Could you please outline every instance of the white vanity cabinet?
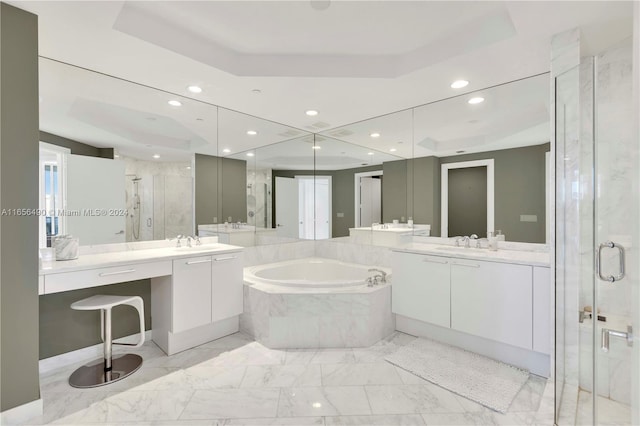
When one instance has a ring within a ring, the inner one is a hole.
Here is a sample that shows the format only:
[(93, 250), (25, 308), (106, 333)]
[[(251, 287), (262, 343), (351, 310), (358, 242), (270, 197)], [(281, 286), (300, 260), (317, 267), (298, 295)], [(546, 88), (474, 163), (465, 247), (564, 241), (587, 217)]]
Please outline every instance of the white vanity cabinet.
[(461, 259), (451, 259), (451, 328), (460, 331), (526, 349), (532, 349), (532, 266)]
[(392, 303), (392, 311), (395, 313), (444, 327), (450, 327), (450, 270), (449, 259), (441, 257), (407, 253), (394, 252), (392, 256), (393, 268)]
[(235, 252), (212, 257), (211, 268), (212, 277), (211, 298), (212, 313), (211, 320), (214, 322), (234, 316), (239, 315), (243, 312), (243, 277), (242, 273), (243, 265), (243, 252)]
[(243, 251), (234, 251), (218, 254), (211, 254), (173, 260), (173, 275), (154, 278), (151, 284), (153, 340), (169, 355), (185, 350), (237, 331), (238, 327), (238, 316), (243, 312)]
[(212, 256), (203, 256), (193, 258), (173, 260), (172, 331), (176, 333), (211, 323), (212, 317)]

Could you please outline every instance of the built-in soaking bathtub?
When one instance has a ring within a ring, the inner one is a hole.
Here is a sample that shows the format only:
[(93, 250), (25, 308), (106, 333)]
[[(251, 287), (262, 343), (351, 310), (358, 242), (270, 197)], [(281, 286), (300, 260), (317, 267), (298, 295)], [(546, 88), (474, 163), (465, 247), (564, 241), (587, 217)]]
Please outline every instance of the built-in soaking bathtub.
[[(390, 334), (395, 330), (394, 316), (391, 312), (391, 272), (389, 268), (347, 263), (335, 260), (313, 257), (244, 268), (244, 312), (240, 319), (241, 329), (268, 347), (277, 348), (367, 347)], [(374, 268), (385, 272), (387, 283), (369, 287), (366, 278), (383, 273), (368, 270)]]

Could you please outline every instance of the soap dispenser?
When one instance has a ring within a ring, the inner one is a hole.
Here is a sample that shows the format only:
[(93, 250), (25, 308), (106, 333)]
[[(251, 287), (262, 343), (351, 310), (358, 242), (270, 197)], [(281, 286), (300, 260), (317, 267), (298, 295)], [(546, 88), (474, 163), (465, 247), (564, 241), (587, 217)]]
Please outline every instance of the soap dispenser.
[(498, 239), (495, 231), (489, 231), (488, 234), (488, 246), (490, 251), (497, 251), (498, 245)]

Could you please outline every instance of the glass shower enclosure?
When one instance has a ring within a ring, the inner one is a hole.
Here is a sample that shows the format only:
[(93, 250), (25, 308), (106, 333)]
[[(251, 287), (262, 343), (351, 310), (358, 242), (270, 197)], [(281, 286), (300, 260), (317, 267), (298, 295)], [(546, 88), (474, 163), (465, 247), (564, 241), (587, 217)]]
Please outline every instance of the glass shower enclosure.
[(640, 367), (638, 341), (633, 335), (639, 333), (638, 312), (640, 302), (639, 283), (639, 248), (638, 199), (639, 195), (638, 141), (634, 134), (633, 87), (633, 72), (632, 43), (631, 38), (592, 57), (581, 58), (581, 64), (555, 78), (556, 187), (556, 355), (555, 359), (556, 425), (570, 425), (640, 424), (638, 413)]

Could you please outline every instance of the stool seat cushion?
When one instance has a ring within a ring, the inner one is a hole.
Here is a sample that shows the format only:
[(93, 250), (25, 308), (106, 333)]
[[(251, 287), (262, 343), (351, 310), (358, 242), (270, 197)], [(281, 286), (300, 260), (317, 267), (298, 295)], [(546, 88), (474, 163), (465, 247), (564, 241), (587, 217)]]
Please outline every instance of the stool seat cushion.
[(124, 304), (131, 305), (134, 300), (141, 299), (140, 296), (131, 296), (109, 295), (96, 295), (77, 301), (71, 304), (71, 308), (75, 310), (88, 310), (109, 309), (115, 306)]

